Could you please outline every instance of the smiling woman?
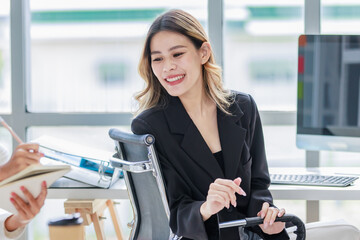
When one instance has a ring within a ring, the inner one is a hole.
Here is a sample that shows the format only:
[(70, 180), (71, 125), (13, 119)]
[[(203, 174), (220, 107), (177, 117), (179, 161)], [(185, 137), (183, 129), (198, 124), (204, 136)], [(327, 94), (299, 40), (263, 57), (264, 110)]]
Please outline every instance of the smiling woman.
[[(216, 65), (208, 38), (199, 22), (192, 15), (180, 10), (172, 10), (158, 17), (151, 26), (148, 32), (138, 70), (146, 83), (145, 89), (136, 96), (140, 106), (137, 117), (132, 121), (132, 131), (136, 134), (153, 134), (156, 140), (155, 145), (158, 151), (161, 168), (165, 181), (170, 209), (170, 226), (173, 232), (184, 239), (280, 239), (289, 239), (282, 223), (274, 223), (275, 218), (284, 214), (286, 210), (277, 208), (273, 205), (271, 195), (268, 188), (270, 182), (265, 153), (261, 123), (255, 102), (250, 95), (226, 90), (222, 87), (221, 68)], [(265, 223), (252, 229), (219, 229), (219, 222), (228, 221), (250, 216), (261, 216)]]

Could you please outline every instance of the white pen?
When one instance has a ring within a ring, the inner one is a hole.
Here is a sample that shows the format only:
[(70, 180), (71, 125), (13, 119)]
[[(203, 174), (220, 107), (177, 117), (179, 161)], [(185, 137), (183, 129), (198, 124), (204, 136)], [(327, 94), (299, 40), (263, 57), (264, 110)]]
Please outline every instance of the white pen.
[(0, 115), (0, 122), (10, 133), (19, 144), (22, 144), (23, 142), (19, 137), (12, 129), (5, 121)]

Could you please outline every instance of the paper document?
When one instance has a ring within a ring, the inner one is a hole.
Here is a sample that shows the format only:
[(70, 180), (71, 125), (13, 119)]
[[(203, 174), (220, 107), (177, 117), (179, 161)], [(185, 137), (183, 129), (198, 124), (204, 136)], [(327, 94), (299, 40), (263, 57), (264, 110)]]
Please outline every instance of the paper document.
[(59, 178), (71, 170), (70, 166), (66, 165), (58, 165), (48, 166), (39, 164), (35, 164), (28, 167), (14, 175), (0, 182), (0, 208), (4, 209), (12, 213), (16, 213), (17, 211), (13, 205), (10, 200), (11, 196), (11, 191), (16, 193), (26, 201), (26, 199), (23, 193), (20, 189), (21, 186), (25, 186), (35, 198), (39, 195), (41, 191), (41, 185), (42, 181), (46, 181), (48, 187)]

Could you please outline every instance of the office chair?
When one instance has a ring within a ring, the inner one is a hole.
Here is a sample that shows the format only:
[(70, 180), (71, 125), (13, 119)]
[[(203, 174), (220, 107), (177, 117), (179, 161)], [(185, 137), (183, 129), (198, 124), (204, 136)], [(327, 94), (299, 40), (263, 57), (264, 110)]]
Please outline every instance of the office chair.
[[(182, 238), (172, 233), (169, 224), (170, 213), (166, 195), (166, 189), (163, 181), (161, 172), (154, 145), (155, 139), (152, 135), (148, 134), (144, 135), (137, 135), (121, 131), (117, 129), (109, 129), (109, 136), (115, 141), (117, 152), (110, 161), (113, 167), (123, 169), (124, 177), (134, 214), (134, 218), (130, 226), (132, 229), (130, 235), (130, 239), (170, 239), (174, 240)], [(260, 217), (254, 217), (233, 221), (220, 223), (219, 228), (246, 226), (247, 227), (255, 226), (264, 222)], [(286, 214), (275, 221), (290, 222), (297, 226), (296, 234), (298, 239), (305, 239), (305, 227), (302, 221), (296, 216), (290, 214)]]

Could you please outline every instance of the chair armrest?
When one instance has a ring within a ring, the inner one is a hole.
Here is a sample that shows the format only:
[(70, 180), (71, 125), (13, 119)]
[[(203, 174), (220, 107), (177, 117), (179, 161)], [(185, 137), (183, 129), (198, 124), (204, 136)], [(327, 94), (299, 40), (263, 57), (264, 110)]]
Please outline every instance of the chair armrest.
[[(294, 215), (290, 214), (286, 214), (281, 217), (277, 217), (275, 221), (276, 222), (280, 221), (283, 222), (290, 222), (294, 224), (297, 228), (298, 229), (294, 232), (297, 234), (297, 240), (301, 239), (305, 239), (306, 233), (305, 226), (301, 219)], [(263, 223), (263, 219), (259, 217), (250, 217), (252, 218), (247, 218), (233, 221), (225, 222), (219, 224), (219, 228), (223, 228), (239, 226), (244, 227), (252, 227)]]
[(150, 160), (135, 162), (131, 162), (116, 158), (112, 157), (111, 159), (110, 157), (110, 162), (112, 166), (112, 167), (121, 169), (122, 170), (130, 172), (139, 173), (151, 171), (154, 169), (152, 164)]

